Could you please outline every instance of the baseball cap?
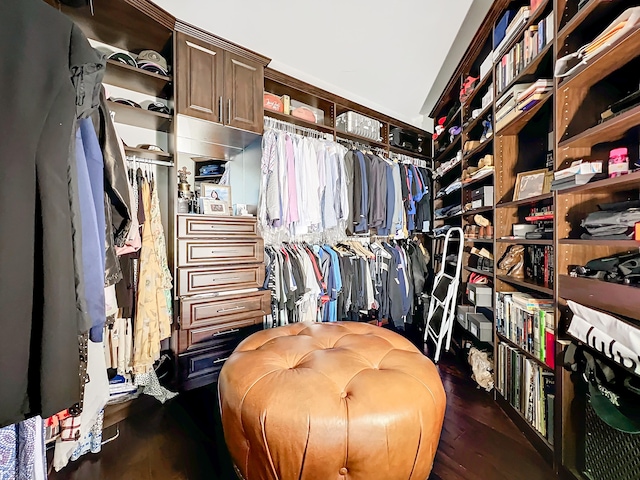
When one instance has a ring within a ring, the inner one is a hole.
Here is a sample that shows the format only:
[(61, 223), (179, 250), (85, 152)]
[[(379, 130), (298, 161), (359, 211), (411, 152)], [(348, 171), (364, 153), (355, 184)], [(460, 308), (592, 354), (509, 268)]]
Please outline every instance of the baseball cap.
[(167, 75), (168, 67), (166, 59), (161, 55), (157, 52), (152, 50), (143, 50), (138, 56), (138, 63), (141, 68), (148, 70), (154, 67), (160, 70), (155, 72), (156, 73), (162, 72), (161, 74)]
[(164, 152), (161, 148), (155, 145), (151, 144), (138, 144), (136, 148), (147, 150), (149, 151)]
[(170, 110), (167, 105), (161, 102), (151, 102), (147, 107), (148, 110), (166, 114), (170, 114)]
[(108, 58), (128, 65), (133, 67), (137, 67), (138, 65), (134, 58), (129, 54), (125, 52), (113, 52)]
[(139, 104), (131, 100), (123, 98), (109, 98), (110, 101), (137, 108), (142, 108)]

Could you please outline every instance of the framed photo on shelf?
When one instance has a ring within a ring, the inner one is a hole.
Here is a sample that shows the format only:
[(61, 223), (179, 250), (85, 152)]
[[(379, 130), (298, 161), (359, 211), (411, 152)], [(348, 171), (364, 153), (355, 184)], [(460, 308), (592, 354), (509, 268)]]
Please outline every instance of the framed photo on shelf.
[(211, 183), (206, 183), (202, 182), (200, 186), (200, 198), (208, 198), (225, 202), (231, 205), (231, 187), (228, 185), (223, 185)]
[(209, 215), (229, 216), (230, 214), (229, 204), (223, 201), (210, 198), (204, 198), (202, 197), (199, 199), (200, 203), (200, 210), (202, 214)]
[(549, 170), (545, 169), (531, 171), (518, 173), (516, 178), (513, 201), (523, 200), (541, 195), (544, 193), (545, 183), (548, 183), (547, 176)]

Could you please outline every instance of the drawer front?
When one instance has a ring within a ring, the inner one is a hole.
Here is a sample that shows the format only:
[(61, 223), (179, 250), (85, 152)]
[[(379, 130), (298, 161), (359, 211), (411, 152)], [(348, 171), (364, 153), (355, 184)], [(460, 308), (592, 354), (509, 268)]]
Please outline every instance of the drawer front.
[(243, 294), (198, 298), (182, 298), (181, 303), (181, 329), (188, 329), (226, 324), (263, 316), (270, 313), (270, 291), (257, 291)]
[[(212, 326), (181, 330), (178, 331), (178, 353), (183, 353), (197, 349), (211, 347), (215, 345), (225, 345), (230, 342), (236, 342), (233, 348), (239, 343), (236, 339), (243, 332), (250, 331), (252, 334), (258, 326), (262, 327), (263, 321), (263, 316), (231, 322), (213, 325)], [(247, 335), (242, 336), (244, 339)]]
[(178, 240), (178, 267), (182, 267), (212, 265), (232, 265), (252, 263), (262, 263), (264, 260), (264, 247), (262, 239), (257, 238), (250, 240), (221, 239), (202, 241), (204, 240), (190, 240), (184, 239)]
[(248, 266), (231, 267), (181, 268), (178, 271), (178, 294), (182, 296), (215, 292), (216, 291), (262, 287), (264, 282), (265, 270), (264, 265), (246, 265)]
[(183, 390), (187, 390), (210, 384), (216, 381), (224, 363), (230, 356), (241, 341), (260, 329), (260, 327), (250, 327), (241, 329), (216, 339), (210, 347), (200, 349), (184, 354), (178, 355), (179, 373), (181, 388)]
[(180, 215), (178, 218), (178, 237), (185, 238), (203, 238), (216, 236), (233, 235), (240, 235), (248, 237), (258, 235), (257, 228), (257, 223), (255, 218), (240, 217), (227, 217), (223, 216), (219, 217), (198, 215)]

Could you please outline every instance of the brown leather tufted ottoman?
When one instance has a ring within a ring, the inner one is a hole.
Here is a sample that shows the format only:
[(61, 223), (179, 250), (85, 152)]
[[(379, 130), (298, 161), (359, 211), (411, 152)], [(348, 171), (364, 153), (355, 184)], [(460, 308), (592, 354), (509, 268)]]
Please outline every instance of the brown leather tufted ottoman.
[(427, 479), (431, 470), (443, 422), (446, 402), (443, 386), (434, 364), (407, 340), (391, 331), (363, 323), (340, 322), (334, 323), (294, 324), (253, 334), (239, 345), (222, 369), (219, 380), (220, 402), (225, 439), (239, 475), (248, 480), (320, 480), (341, 479), (364, 480)]

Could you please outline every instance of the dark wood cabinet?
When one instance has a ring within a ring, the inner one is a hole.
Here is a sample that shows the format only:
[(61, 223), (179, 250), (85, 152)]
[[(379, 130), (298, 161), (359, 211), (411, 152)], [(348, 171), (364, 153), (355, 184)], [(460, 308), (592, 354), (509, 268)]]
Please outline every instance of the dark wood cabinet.
[(263, 68), (260, 64), (241, 57), (230, 52), (225, 52), (225, 93), (227, 105), (227, 119), (226, 123), (230, 126), (258, 133), (262, 132), (263, 124)]
[(260, 62), (251, 60), (199, 39), (177, 31), (176, 43), (177, 113), (186, 115), (256, 133), (262, 133), (263, 121), (262, 95), (263, 91), (264, 67)]
[(177, 96), (177, 111), (183, 114), (218, 123), (223, 123), (223, 116), (224, 112), (223, 101), (224, 80), (223, 76), (224, 66), (224, 51), (218, 47), (178, 32), (176, 36), (176, 66), (178, 91)]

